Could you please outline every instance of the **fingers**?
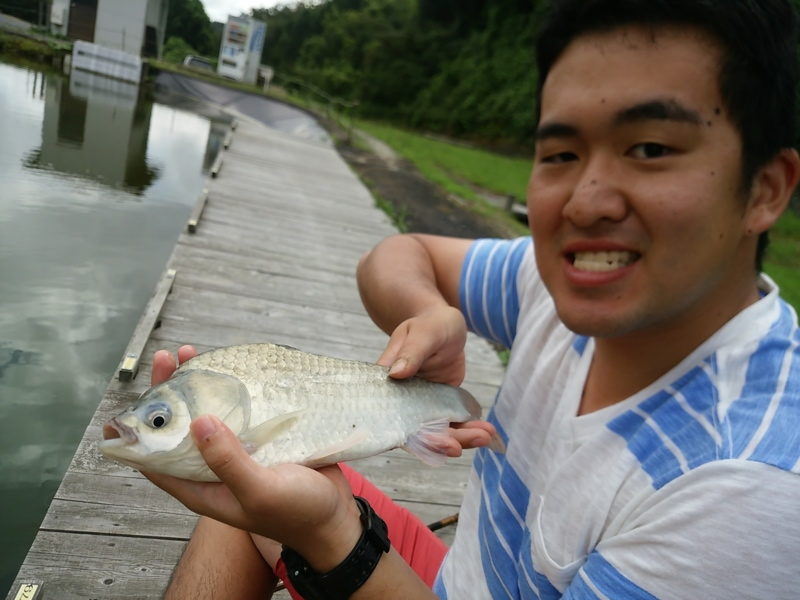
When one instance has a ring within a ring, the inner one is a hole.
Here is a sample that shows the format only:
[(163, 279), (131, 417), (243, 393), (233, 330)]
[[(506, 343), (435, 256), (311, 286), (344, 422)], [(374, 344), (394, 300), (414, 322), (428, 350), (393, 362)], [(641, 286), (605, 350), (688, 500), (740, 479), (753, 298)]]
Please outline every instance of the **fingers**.
[(460, 427), (451, 429), (451, 435), (457, 442), (461, 448), (466, 449), (485, 447), (490, 445), (492, 436), (490, 432), (482, 428), (474, 427)]
[(202, 415), (192, 421), (190, 428), (196, 444), (208, 466), (231, 491), (233, 495), (242, 500), (252, 491), (250, 483), (258, 477), (253, 471), (259, 467), (251, 459), (242, 446), (239, 440), (222, 421), (212, 415)]
[[(235, 527), (242, 528), (243, 516), (237, 500), (223, 484), (191, 481), (153, 472), (142, 471), (143, 475), (153, 483), (167, 493), (175, 498), (190, 510), (198, 514), (208, 516), (216, 520), (222, 521)], [(226, 518), (219, 518), (224, 514)]]
[(184, 345), (179, 348), (177, 352), (178, 358), (178, 363), (182, 364), (186, 361), (194, 357), (198, 354), (197, 350), (192, 346), (188, 345)]
[(430, 380), (456, 385), (462, 383), (465, 372), (464, 346), (466, 342), (466, 324), (463, 316), (456, 308), (449, 307), (440, 307), (402, 322), (393, 332), (386, 348), (378, 360), (378, 364), (389, 367), (389, 376), (398, 379), (402, 379), (417, 375)]
[(453, 424), (450, 432), (453, 439), (457, 440), (461, 447), (465, 449), (487, 447), (498, 453), (505, 453), (505, 445), (502, 439), (496, 430), (495, 426), (489, 422), (477, 420), (464, 423)]
[(442, 447), (448, 457), (453, 458), (459, 457), (464, 449), (474, 449), (484, 447), (488, 447), (499, 452), (504, 452), (504, 446), (493, 425), (484, 421), (472, 421), (468, 423), (453, 424), (449, 432), (450, 437)]
[[(175, 370), (176, 366), (175, 359), (169, 351), (165, 350), (159, 350), (154, 354), (153, 363), (153, 367), (151, 375), (151, 385), (156, 385), (169, 379)], [(181, 364), (198, 354), (195, 348), (188, 345), (184, 345), (179, 348), (177, 353), (178, 357), (178, 364)]]
[(152, 371), (151, 376), (151, 385), (156, 385), (165, 381), (170, 377), (176, 368), (175, 360), (170, 352), (166, 350), (159, 350), (154, 354)]

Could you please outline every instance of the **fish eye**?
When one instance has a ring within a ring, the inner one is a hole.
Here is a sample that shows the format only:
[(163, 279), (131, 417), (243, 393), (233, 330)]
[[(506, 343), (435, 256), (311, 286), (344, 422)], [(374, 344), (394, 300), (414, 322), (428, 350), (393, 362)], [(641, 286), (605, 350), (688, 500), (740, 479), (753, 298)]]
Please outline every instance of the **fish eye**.
[(147, 413), (147, 423), (151, 428), (158, 429), (162, 428), (170, 422), (172, 416), (169, 407), (165, 405), (156, 405)]

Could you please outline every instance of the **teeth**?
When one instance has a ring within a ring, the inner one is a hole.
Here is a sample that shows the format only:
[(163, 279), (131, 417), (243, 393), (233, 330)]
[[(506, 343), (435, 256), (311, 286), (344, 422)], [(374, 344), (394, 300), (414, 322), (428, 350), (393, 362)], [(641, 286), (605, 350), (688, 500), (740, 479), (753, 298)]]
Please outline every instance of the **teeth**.
[(574, 255), (574, 263), (575, 268), (586, 271), (599, 272), (603, 272), (615, 270), (631, 264), (638, 258), (638, 254), (627, 251), (611, 251), (609, 252), (579, 252)]

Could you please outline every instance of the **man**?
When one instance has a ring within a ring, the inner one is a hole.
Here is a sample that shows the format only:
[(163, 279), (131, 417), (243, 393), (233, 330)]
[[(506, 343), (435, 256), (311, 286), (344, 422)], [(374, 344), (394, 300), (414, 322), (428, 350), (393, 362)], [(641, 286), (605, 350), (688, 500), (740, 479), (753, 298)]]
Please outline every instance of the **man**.
[[(467, 327), (512, 349), (507, 376), (489, 418), (507, 445), (505, 455), (478, 449), (456, 537), (432, 589), (441, 598), (619, 598), (792, 597), (800, 587), (800, 522), (796, 517), (800, 487), (800, 340), (795, 312), (779, 299), (774, 284), (759, 272), (767, 232), (786, 206), (800, 175), (800, 159), (793, 149), (797, 19), (787, 0), (565, 0), (554, 3), (537, 48), (540, 83), (536, 155), (528, 192), (531, 239), (470, 241), (414, 235), (390, 237), (363, 258), (358, 271), (359, 288), (370, 315), (392, 337), (380, 360), (399, 379), (414, 374), (458, 384), (464, 375), (463, 346)], [(238, 528), (279, 540), (298, 552), (317, 573), (328, 573), (342, 563), (363, 532), (347, 483), (335, 468), (319, 473), (296, 467), (268, 471), (249, 465), (230, 434), (213, 421), (199, 419), (194, 428), (203, 453), (228, 487), (208, 488), (155, 476), (154, 480), (193, 509)], [(431, 593), (394, 550), (384, 556), (352, 598), (423, 598)], [(453, 438), (467, 446), (486, 445), (481, 433), (461, 431)], [(164, 376), (173, 368), (162, 355)]]

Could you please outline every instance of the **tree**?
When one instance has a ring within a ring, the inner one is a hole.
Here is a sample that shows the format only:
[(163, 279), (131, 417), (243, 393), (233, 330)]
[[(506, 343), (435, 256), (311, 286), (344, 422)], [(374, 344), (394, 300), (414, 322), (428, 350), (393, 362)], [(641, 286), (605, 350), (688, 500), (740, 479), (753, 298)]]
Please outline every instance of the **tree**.
[(198, 53), (207, 56), (217, 56), (219, 49), (219, 43), (215, 41), (216, 37), (213, 30), (211, 22), (200, 0), (170, 0), (166, 29), (166, 38), (178, 37), (182, 39)]

